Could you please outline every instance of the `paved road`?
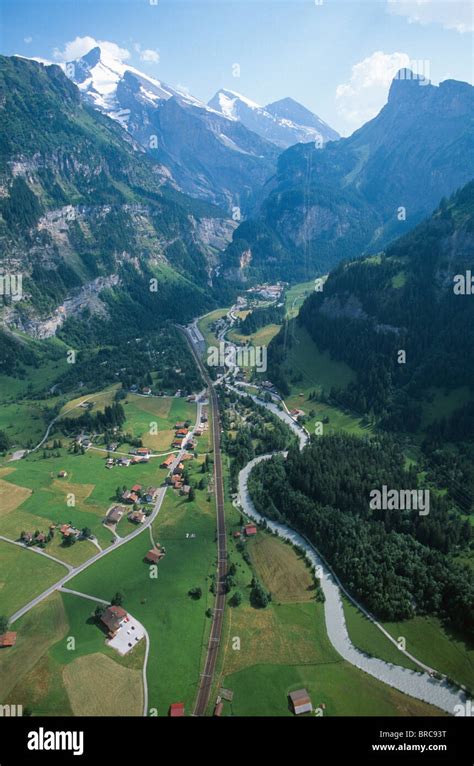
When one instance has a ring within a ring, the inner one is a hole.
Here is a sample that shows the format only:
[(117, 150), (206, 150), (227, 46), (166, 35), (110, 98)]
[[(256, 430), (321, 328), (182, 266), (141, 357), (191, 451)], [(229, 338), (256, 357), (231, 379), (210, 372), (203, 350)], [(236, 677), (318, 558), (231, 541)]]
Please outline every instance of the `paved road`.
[[(140, 534), (146, 529), (151, 526), (157, 515), (160, 509), (166, 493), (167, 486), (159, 488), (158, 496), (152, 512), (145, 522), (132, 532), (126, 537), (117, 539), (117, 542), (106, 549), (99, 552), (82, 564), (74, 568), (71, 568), (68, 574), (52, 585), (12, 615), (10, 622), (13, 623), (50, 595), (57, 589), (62, 587), (71, 579), (98, 561), (104, 556), (108, 555)], [(179, 463), (186, 450), (183, 447), (177, 455), (170, 468), (171, 473)], [(197, 416), (195, 428), (199, 425), (200, 421), (201, 406), (198, 402), (197, 409)], [(193, 434), (190, 432), (189, 437)]]
[[(148, 696), (147, 673), (147, 668), (150, 646), (150, 642), (149, 635), (144, 625), (131, 615), (136, 623), (140, 626), (143, 631), (146, 645), (144, 661), (142, 670), (143, 676), (143, 687), (144, 691), (143, 710), (143, 715), (145, 718), (148, 714)], [(88, 600), (108, 606), (109, 602), (105, 600), (74, 590), (62, 587), (59, 590)]]
[(38, 548), (34, 546), (27, 546), (22, 542), (13, 540), (2, 535), (0, 535), (0, 540), (20, 547), (25, 550), (33, 552), (43, 556), (61, 565), (71, 571), (75, 568), (73, 566), (49, 554), (42, 549)]
[(212, 416), (212, 437), (214, 457), (214, 479), (216, 502), (218, 559), (215, 603), (204, 669), (201, 675), (193, 715), (202, 717), (206, 714), (221, 642), (226, 599), (225, 582), (228, 566), (224, 503), (224, 494), (222, 472), (220, 440), (221, 429), (217, 395), (207, 371), (196, 349), (192, 333), (184, 332), (203, 378), (208, 386), (209, 396), (209, 405)]

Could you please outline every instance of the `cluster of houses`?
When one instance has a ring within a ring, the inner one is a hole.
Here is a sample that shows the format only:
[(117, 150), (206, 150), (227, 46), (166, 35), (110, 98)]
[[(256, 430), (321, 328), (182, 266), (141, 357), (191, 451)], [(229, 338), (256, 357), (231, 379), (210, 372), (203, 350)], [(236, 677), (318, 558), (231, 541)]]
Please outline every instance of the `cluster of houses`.
[(256, 535), (258, 530), (255, 524), (250, 523), (243, 526), (241, 531), (237, 530), (233, 532), (233, 537), (237, 539), (242, 537), (242, 533), (246, 537), (252, 537)]
[[(129, 489), (124, 490), (121, 496), (122, 503), (135, 506), (138, 503), (147, 505), (156, 502), (160, 488), (152, 486), (145, 488), (138, 484), (135, 484)], [(105, 524), (117, 524), (128, 509), (125, 505), (116, 504), (109, 509), (106, 515)], [(139, 524), (144, 523), (148, 513), (144, 510), (135, 508), (127, 513), (128, 518), (132, 523)]]
[(171, 475), (167, 479), (167, 483), (174, 489), (179, 490), (180, 494), (184, 495), (188, 495), (191, 489), (191, 486), (185, 483), (184, 475), (185, 467), (184, 462), (180, 462), (173, 471)]
[(21, 534), (20, 539), (26, 546), (40, 545), (44, 546), (51, 538), (54, 530), (58, 529), (62, 536), (63, 540), (67, 540), (69, 542), (73, 540), (75, 541), (81, 537), (82, 532), (68, 523), (66, 524), (58, 525), (52, 524), (50, 525), (48, 534), (39, 531), (35, 533), (31, 533), (25, 530)]
[[(129, 456), (118, 457), (114, 458), (110, 457), (106, 459), (106, 468), (111, 469), (116, 466), (123, 467), (128, 467), (132, 465), (143, 463), (147, 463), (152, 453), (149, 448), (141, 447), (130, 450)], [(109, 452), (114, 451), (119, 446), (114, 443), (113, 445), (109, 445), (108, 450)]]

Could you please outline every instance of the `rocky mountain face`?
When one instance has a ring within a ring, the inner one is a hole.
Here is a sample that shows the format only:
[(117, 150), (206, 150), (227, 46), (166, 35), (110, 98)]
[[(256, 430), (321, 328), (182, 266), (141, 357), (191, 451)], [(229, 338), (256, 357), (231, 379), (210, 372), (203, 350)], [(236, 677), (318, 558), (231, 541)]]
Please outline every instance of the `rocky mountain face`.
[(258, 192), (275, 170), (278, 151), (274, 144), (250, 130), (243, 124), (213, 109), (187, 93), (148, 76), (114, 58), (97, 47), (81, 58), (64, 65), (64, 71), (77, 85), (85, 101), (121, 124), (144, 148), (156, 161), (167, 169), (176, 187), (188, 194), (220, 206), (237, 219), (252, 209), (254, 192)]
[[(381, 254), (341, 264), (330, 274), (321, 291), (315, 291), (301, 307), (299, 319), (319, 348), (330, 352), (332, 358), (344, 361), (357, 373), (357, 378), (344, 393), (334, 394), (343, 405), (362, 413), (372, 411), (381, 416), (386, 426), (396, 430), (414, 430), (420, 426), (420, 400), (435, 386), (446, 392), (455, 389), (468, 391), (474, 378), (474, 318), (472, 254), (474, 245), (474, 180), (448, 199), (444, 198), (432, 216), (393, 243)], [(286, 333), (281, 332), (270, 356), (274, 369), (283, 369)]]
[(223, 114), (230, 119), (239, 121), (246, 127), (277, 146), (284, 149), (299, 142), (312, 142), (322, 145), (328, 141), (338, 139), (340, 135), (318, 117), (296, 101), (290, 98), (286, 98), (263, 107), (240, 94), (230, 90), (220, 89), (208, 103), (209, 107)]
[(142, 320), (150, 325), (168, 318), (179, 320), (213, 304), (209, 288), (219, 261), (219, 252), (229, 242), (236, 223), (207, 203), (187, 197), (169, 185), (169, 174), (145, 152), (121, 127), (83, 102), (78, 89), (57, 66), (47, 66), (19, 58), (0, 57), (0, 267), (2, 276), (21, 275), (23, 296), (18, 300), (2, 289), (3, 317), (9, 327), (23, 330), (36, 337), (49, 337), (72, 316), (95, 315), (133, 327)]
[(412, 228), (436, 207), (442, 197), (449, 195), (473, 178), (474, 134), (473, 124), (474, 88), (465, 83), (448, 80), (436, 87), (402, 69), (392, 83), (387, 104), (376, 117), (348, 138), (329, 142), (320, 150), (313, 144), (294, 145), (280, 156), (276, 175), (258, 216), (240, 225), (228, 250), (228, 269), (235, 270), (241, 253), (251, 251), (250, 273), (274, 278), (303, 279), (328, 270), (338, 261), (380, 249), (390, 240)]

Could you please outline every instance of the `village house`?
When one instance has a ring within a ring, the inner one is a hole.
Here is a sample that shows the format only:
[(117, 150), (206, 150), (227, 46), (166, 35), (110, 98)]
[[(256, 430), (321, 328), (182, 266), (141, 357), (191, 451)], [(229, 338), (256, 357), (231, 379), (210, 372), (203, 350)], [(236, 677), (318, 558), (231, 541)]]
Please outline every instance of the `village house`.
[(32, 541), (33, 537), (34, 536), (30, 533), (25, 531), (21, 535), (21, 541), (26, 544), (28, 544)]
[(170, 705), (169, 712), (169, 716), (172, 717), (184, 717), (185, 713), (185, 708), (184, 703), (173, 703)]
[(123, 501), (129, 504), (133, 504), (139, 501), (139, 496), (137, 493), (130, 490), (126, 490), (122, 493), (121, 497), (122, 501)]
[(244, 532), (247, 537), (249, 537), (257, 534), (257, 528), (254, 524), (249, 524), (244, 527)]
[(145, 556), (146, 561), (154, 564), (158, 563), (160, 559), (164, 557), (165, 553), (157, 548), (152, 548), (154, 549), (149, 550)]
[(128, 458), (123, 458), (119, 461), (119, 465), (122, 466), (126, 467), (130, 466), (131, 460)]
[(119, 446), (117, 442), (111, 442), (107, 447), (107, 451), (113, 452), (117, 450), (118, 446)]
[(0, 636), (0, 648), (13, 647), (16, 642), (17, 632), (8, 631)]
[(175, 458), (173, 455), (169, 455), (161, 464), (160, 467), (163, 468), (169, 468), (173, 462), (174, 462)]
[(60, 470), (58, 474), (58, 478), (66, 478), (68, 475), (66, 471), (64, 470)]
[(152, 391), (152, 389), (148, 386), (146, 386), (142, 388), (142, 393), (145, 395), (151, 395)]
[(144, 512), (140, 510), (135, 510), (137, 511), (133, 511), (128, 514), (128, 519), (132, 522), (138, 524), (140, 524), (144, 522), (146, 518), (146, 514)]
[(80, 534), (78, 530), (71, 525), (69, 524), (63, 524), (59, 529), (60, 533), (66, 538), (73, 537), (78, 538), (76, 537)]
[(143, 447), (139, 447), (138, 449), (137, 447), (135, 454), (138, 456), (143, 457), (141, 458), (146, 457), (148, 458), (151, 453), (151, 450), (147, 448)]
[(126, 611), (122, 607), (114, 605), (110, 605), (104, 612), (101, 617), (101, 621), (107, 627), (109, 638), (113, 638), (116, 634), (124, 622), (128, 620), (128, 616)]
[(158, 495), (159, 489), (156, 487), (148, 487), (141, 495), (142, 502), (151, 503), (156, 501)]
[(312, 705), (311, 700), (306, 689), (300, 689), (290, 693), (289, 696), (295, 715), (299, 715), (307, 712), (312, 713)]
[(120, 505), (113, 506), (107, 513), (106, 517), (107, 523), (115, 524), (119, 522), (122, 517), (124, 513), (124, 510)]
[(34, 542), (37, 543), (42, 543), (46, 542), (47, 538), (47, 537), (44, 533), (40, 532), (34, 538)]

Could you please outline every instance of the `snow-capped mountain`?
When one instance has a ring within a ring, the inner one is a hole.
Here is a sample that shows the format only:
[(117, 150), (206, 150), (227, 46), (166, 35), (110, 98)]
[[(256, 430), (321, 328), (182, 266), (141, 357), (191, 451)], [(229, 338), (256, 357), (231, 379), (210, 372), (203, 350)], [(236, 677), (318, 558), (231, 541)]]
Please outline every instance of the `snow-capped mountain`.
[(229, 118), (240, 122), (249, 129), (269, 141), (282, 148), (287, 148), (294, 144), (302, 142), (321, 141), (322, 143), (339, 138), (339, 134), (313, 113), (289, 97), (265, 106), (260, 105), (239, 93), (221, 88), (208, 103), (208, 106)]
[(260, 190), (275, 170), (278, 151), (274, 144), (266, 140), (240, 122), (205, 104), (186, 92), (147, 75), (96, 46), (81, 58), (63, 65), (64, 71), (77, 85), (86, 101), (118, 122), (162, 165), (169, 170), (175, 183), (182, 191), (217, 204), (231, 212), (238, 207), (243, 215), (251, 209), (254, 190)]

